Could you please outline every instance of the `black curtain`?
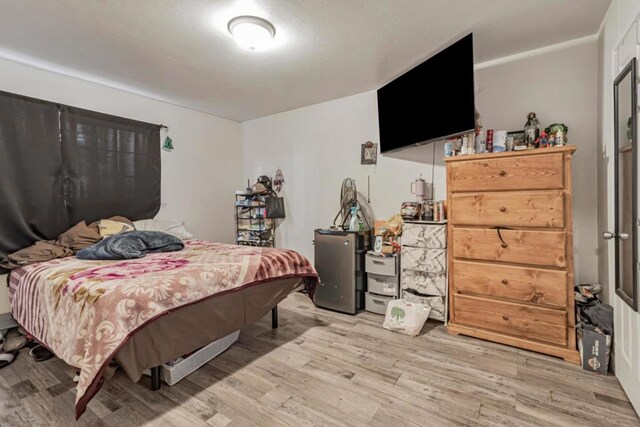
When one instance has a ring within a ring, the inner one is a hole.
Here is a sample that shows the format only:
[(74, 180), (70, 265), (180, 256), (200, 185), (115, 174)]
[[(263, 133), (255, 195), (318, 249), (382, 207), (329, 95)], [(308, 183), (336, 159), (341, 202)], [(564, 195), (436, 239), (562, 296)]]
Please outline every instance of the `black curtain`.
[(81, 220), (89, 222), (117, 215), (125, 216), (133, 220), (153, 218), (160, 208), (160, 126), (62, 105), (0, 91), (0, 258), (40, 240), (53, 239)]
[(58, 108), (55, 104), (0, 91), (0, 258), (19, 249), (30, 245), (35, 241), (54, 237), (67, 229), (69, 224), (63, 196), (63, 174), (59, 131)]
[(160, 208), (161, 165), (160, 158), (160, 126), (72, 107), (62, 106), (60, 115), (62, 148), (62, 157), (66, 172), (65, 198), (70, 222), (74, 224), (82, 220), (89, 222), (116, 215), (121, 215), (133, 220), (153, 218)]

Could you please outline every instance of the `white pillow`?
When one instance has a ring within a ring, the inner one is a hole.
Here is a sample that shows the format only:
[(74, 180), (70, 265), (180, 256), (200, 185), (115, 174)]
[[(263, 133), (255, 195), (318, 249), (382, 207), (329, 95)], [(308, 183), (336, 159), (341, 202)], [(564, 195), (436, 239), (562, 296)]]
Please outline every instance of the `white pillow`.
[(157, 231), (164, 232), (184, 240), (192, 239), (194, 237), (190, 232), (189, 233), (181, 222), (164, 220), (148, 219), (144, 220), (136, 221), (132, 224), (134, 224), (136, 230), (145, 231)]

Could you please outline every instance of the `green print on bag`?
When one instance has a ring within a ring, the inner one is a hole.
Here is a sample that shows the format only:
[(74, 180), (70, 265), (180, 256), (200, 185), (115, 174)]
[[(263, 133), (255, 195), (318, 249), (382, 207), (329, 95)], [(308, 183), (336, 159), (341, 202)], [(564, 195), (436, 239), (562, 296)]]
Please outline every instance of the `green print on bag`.
[(399, 307), (395, 306), (391, 308), (391, 316), (395, 318), (398, 322), (400, 319), (404, 319), (406, 315), (405, 310)]

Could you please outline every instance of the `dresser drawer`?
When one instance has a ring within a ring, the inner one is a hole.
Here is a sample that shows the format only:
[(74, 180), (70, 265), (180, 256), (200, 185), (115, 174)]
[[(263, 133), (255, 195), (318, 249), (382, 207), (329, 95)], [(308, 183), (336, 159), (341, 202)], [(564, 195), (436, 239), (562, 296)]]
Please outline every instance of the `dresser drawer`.
[(433, 273), (441, 273), (446, 271), (446, 250), (442, 249), (426, 249), (403, 246), (402, 251), (402, 269), (425, 271)]
[(422, 294), (445, 296), (446, 282), (446, 273), (432, 273), (421, 271), (404, 269), (403, 267), (401, 274), (400, 282), (401, 288), (407, 290), (407, 289), (414, 290)]
[(459, 193), (451, 195), (451, 202), (449, 222), (453, 224), (460, 225), (508, 226), (515, 227), (519, 226), (536, 227), (556, 227), (560, 228), (564, 226), (564, 193), (561, 189), (551, 191), (491, 192), (467, 193)]
[(399, 287), (398, 280), (397, 276), (384, 276), (375, 274), (367, 273), (367, 290), (372, 293), (377, 294), (392, 296), (398, 296), (399, 291)]
[(418, 247), (432, 249), (441, 249), (446, 248), (446, 225), (426, 224), (406, 223), (403, 225), (402, 238), (402, 245), (407, 246)]
[(396, 256), (385, 257), (366, 254), (365, 259), (365, 272), (370, 273), (387, 276), (396, 276), (398, 272), (397, 269)]
[(471, 294), (521, 302), (567, 308), (567, 275), (565, 271), (543, 269), (462, 261), (457, 260), (453, 262), (452, 284), (455, 293)]
[(563, 153), (546, 154), (523, 156), (452, 162), (448, 164), (448, 187), (449, 192), (470, 191), (519, 190), (552, 189), (563, 189), (564, 185)]
[(440, 296), (426, 296), (418, 295), (410, 291), (404, 290), (402, 294), (402, 298), (409, 302), (417, 304), (424, 304), (431, 307), (431, 311), (428, 318), (445, 322), (445, 298)]
[(566, 311), (519, 304), (461, 295), (454, 295), (455, 324), (477, 327), (526, 339), (531, 339), (564, 346), (567, 341)]
[(565, 233), (560, 231), (510, 230), (500, 229), (501, 240), (497, 229), (454, 228), (453, 227), (453, 258), (460, 258), (480, 260), (509, 262), (523, 264), (560, 267), (566, 267), (565, 244)]

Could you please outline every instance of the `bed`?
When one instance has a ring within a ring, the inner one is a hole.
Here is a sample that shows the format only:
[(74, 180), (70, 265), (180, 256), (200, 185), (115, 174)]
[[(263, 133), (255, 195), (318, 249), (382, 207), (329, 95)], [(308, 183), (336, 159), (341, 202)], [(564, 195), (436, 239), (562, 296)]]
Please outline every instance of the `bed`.
[(12, 316), (31, 336), (80, 372), (75, 405), (77, 419), (84, 412), (88, 403), (101, 387), (105, 369), (114, 358), (133, 381), (137, 381), (146, 369), (153, 369), (152, 385), (159, 382), (157, 366), (225, 336), (263, 317), (291, 292), (304, 284), (311, 299), (318, 279), (314, 268), (306, 258), (294, 251), (213, 243), (197, 240), (187, 240), (183, 251), (151, 254), (142, 259), (119, 261), (85, 261), (70, 257), (33, 264), (12, 271), (9, 279)]

